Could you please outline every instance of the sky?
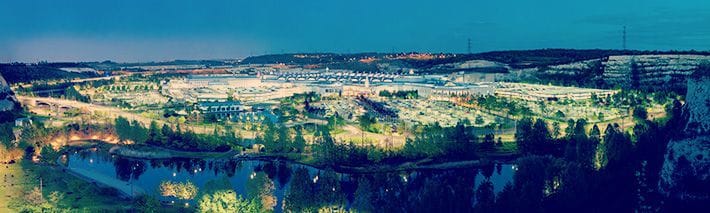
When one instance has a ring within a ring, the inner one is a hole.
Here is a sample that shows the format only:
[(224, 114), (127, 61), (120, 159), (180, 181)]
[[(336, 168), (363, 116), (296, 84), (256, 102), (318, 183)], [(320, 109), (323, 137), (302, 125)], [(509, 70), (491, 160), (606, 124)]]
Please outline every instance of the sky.
[(627, 48), (643, 50), (710, 50), (710, 1), (706, 0), (504, 0), (390, 0), (361, 0), (355, 1), (333, 0), (229, 0), (198, 1), (178, 0), (165, 1), (154, 0), (0, 0), (0, 62), (75, 61), (97, 61), (110, 60), (122, 62), (157, 61), (180, 59), (231, 59), (263, 54), (317, 52), (351, 53), (360, 52), (438, 52), (467, 53), (467, 40), (471, 38), (471, 52), (518, 49), (565, 48), (589, 49), (593, 48), (622, 49), (622, 28), (627, 26)]

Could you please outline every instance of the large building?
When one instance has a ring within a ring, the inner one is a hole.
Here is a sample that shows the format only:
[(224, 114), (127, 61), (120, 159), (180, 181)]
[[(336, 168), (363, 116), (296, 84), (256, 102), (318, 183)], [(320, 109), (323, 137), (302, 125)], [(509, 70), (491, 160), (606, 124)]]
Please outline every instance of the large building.
[(213, 115), (217, 118), (233, 117), (247, 110), (239, 101), (223, 101), (221, 102), (200, 102), (197, 104), (197, 108), (200, 112), (206, 116)]

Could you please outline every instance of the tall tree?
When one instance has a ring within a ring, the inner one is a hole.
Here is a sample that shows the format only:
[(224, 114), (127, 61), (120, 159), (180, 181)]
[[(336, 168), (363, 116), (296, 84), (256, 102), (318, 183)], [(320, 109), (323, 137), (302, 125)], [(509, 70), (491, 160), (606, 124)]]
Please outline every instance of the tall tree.
[(495, 197), (493, 189), (493, 184), (488, 178), (479, 185), (477, 189), (475, 194), (476, 198), (476, 202), (474, 208), (475, 212), (480, 212), (484, 213), (489, 212), (496, 212), (494, 208), (495, 202)]

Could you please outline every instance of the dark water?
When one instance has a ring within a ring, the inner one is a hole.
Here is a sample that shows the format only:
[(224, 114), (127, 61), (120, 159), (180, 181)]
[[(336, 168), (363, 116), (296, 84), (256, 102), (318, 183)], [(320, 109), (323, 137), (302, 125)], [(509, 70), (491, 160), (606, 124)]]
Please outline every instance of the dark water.
[(406, 211), (424, 211), (429, 208), (460, 209), (470, 208), (473, 204), (475, 187), (488, 178), (493, 184), (495, 193), (500, 191), (507, 182), (511, 181), (514, 169), (508, 164), (476, 168), (441, 170), (423, 170), (370, 174), (355, 174), (337, 173), (285, 162), (220, 159), (189, 159), (185, 158), (162, 160), (149, 160), (128, 158), (111, 155), (104, 150), (94, 150), (89, 149), (68, 154), (64, 159), (65, 164), (70, 170), (101, 182), (110, 182), (128, 194), (132, 192), (140, 192), (156, 197), (165, 205), (187, 206), (194, 208), (201, 193), (193, 200), (181, 200), (160, 195), (159, 186), (163, 181), (185, 182), (189, 181), (196, 185), (201, 192), (217, 185), (232, 189), (245, 198), (258, 198), (265, 207), (274, 208), (274, 212), (281, 212), (284, 208), (298, 211), (328, 207), (340, 209), (366, 209), (391, 212)]

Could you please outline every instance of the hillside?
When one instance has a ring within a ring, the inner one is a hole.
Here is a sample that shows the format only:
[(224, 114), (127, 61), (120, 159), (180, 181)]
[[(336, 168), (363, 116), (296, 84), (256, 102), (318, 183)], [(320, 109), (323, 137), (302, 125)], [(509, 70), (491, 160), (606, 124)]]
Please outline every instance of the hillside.
[[(710, 52), (686, 51), (648, 51), (626, 50), (606, 50), (596, 49), (588, 50), (566, 49), (539, 49), (537, 50), (523, 50), (497, 51), (469, 54), (461, 54), (443, 53), (437, 54), (415, 53), (366, 53), (348, 54), (326, 53), (305, 53), (265, 55), (248, 57), (243, 60), (241, 64), (273, 64), (282, 63), (292, 65), (305, 65), (324, 64), (347, 63), (390, 63), (396, 61), (409, 68), (420, 69), (428, 69), (441, 64), (456, 63), (473, 60), (486, 60), (506, 64), (515, 69), (540, 67), (554, 65), (570, 63), (587, 60), (602, 58), (615, 55), (645, 55), (668, 54), (677, 54), (710, 55)], [(415, 57), (413, 56), (429, 55), (432, 57)], [(363, 59), (371, 59), (373, 60), (360, 61)]]
[(61, 69), (66, 68), (77, 68), (86, 67), (82, 65), (78, 65), (74, 63), (63, 63), (61, 64), (49, 63), (31, 64), (15, 63), (10, 64), (0, 64), (0, 73), (5, 79), (10, 84), (31, 82), (37, 80), (44, 80), (67, 79), (82, 78), (95, 77), (98, 75), (94, 72), (72, 72)]

